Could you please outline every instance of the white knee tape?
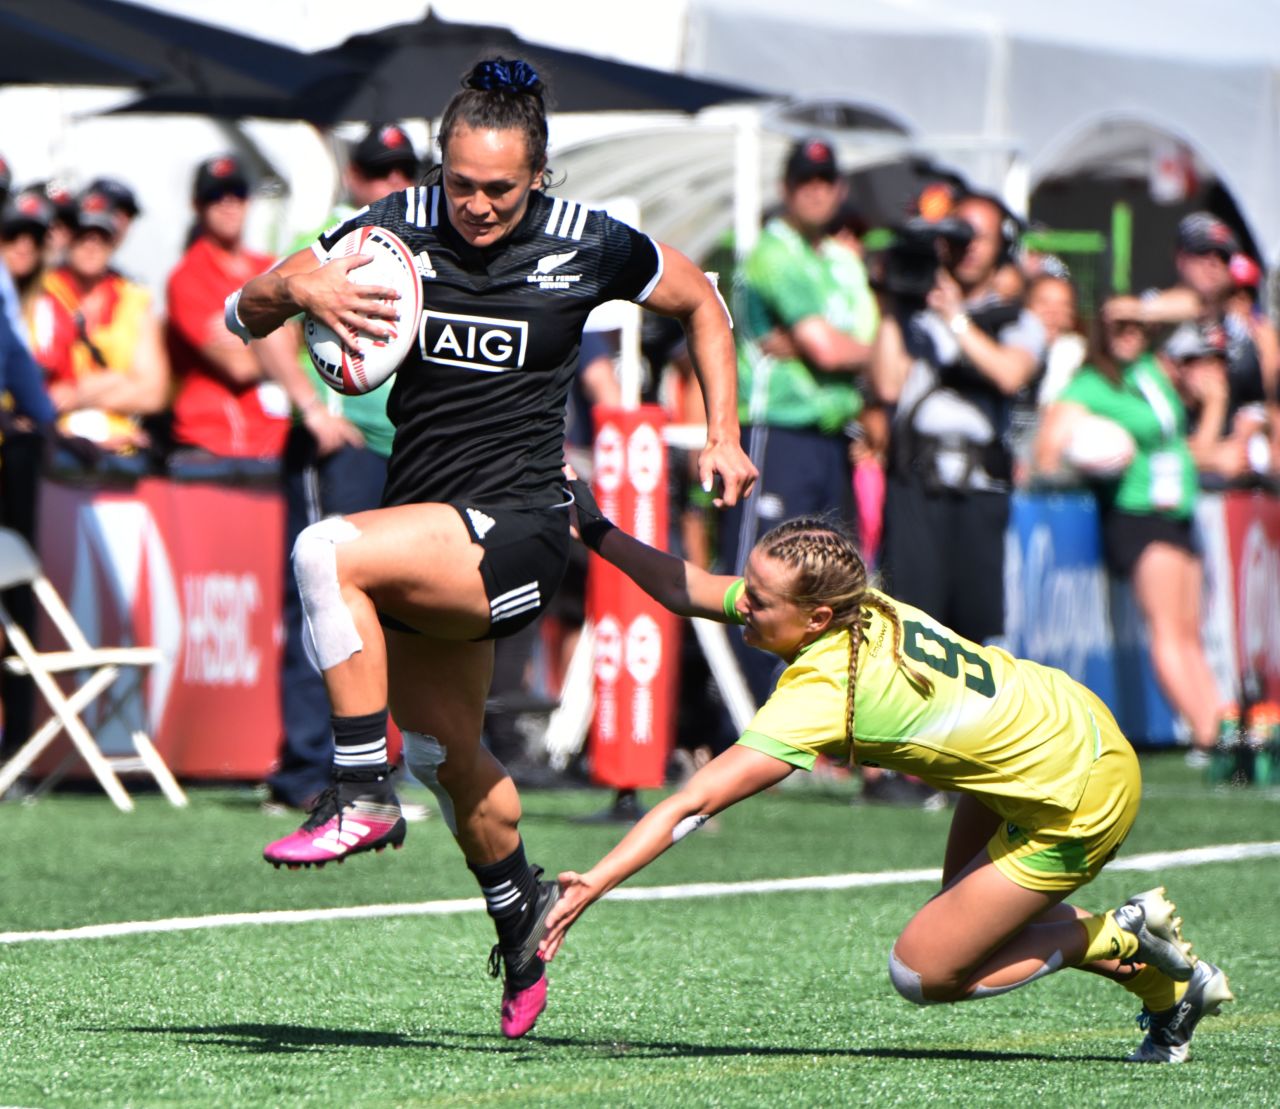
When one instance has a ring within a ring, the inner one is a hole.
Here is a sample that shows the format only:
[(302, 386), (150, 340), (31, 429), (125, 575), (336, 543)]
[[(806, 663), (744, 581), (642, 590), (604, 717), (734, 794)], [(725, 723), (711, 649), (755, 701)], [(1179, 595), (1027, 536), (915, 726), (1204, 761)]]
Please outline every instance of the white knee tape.
[(405, 764), (413, 775), (435, 795), (443, 818), (452, 833), (457, 834), (456, 818), (451, 797), (438, 780), (438, 769), (446, 761), (447, 753), (436, 737), (406, 730), (402, 731)]
[(350, 613), (342, 598), (336, 568), (336, 545), (357, 538), (360, 531), (343, 517), (328, 517), (307, 527), (299, 535), (292, 551), (292, 563), (304, 613), (303, 643), (308, 655), (319, 670), (324, 671), (344, 661), (362, 649), (363, 644)]
[(898, 958), (895, 947), (890, 950), (888, 969), (891, 982), (899, 994), (916, 1005), (928, 1005), (936, 1003), (924, 997), (920, 974), (910, 968)]
[(1025, 979), (1002, 986), (992, 987), (979, 986), (975, 987), (970, 997), (976, 999), (997, 996), (1022, 987), (1061, 968), (1063, 964), (1063, 957), (1061, 951), (1054, 951), (1044, 964)]

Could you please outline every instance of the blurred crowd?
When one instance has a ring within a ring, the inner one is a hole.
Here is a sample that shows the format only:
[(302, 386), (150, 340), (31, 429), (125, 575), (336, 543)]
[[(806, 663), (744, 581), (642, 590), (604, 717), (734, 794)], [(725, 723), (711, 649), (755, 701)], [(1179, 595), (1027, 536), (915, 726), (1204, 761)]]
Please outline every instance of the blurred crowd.
[[(1087, 482), (1100, 498), (1109, 570), (1130, 580), (1152, 627), (1156, 672), (1202, 751), (1210, 747), (1223, 710), (1199, 648), (1198, 555), (1191, 514), (1200, 488), (1250, 483), (1274, 488), (1280, 465), (1280, 340), (1263, 303), (1264, 273), (1226, 222), (1205, 211), (1187, 215), (1169, 247), (1170, 287), (1083, 299), (1067, 260), (1024, 247), (1025, 227), (999, 199), (942, 179), (903, 199), (902, 219), (889, 229), (869, 229), (830, 142), (815, 136), (794, 144), (756, 246), (720, 280), (736, 324), (743, 442), (762, 475), (754, 497), (720, 515), (694, 479), (694, 451), (671, 451), (672, 545), (696, 561), (734, 573), (760, 533), (783, 519), (814, 512), (844, 521), (889, 591), (978, 642), (1003, 634), (1004, 533), (1015, 488)], [(223, 298), (274, 261), (243, 242), (254, 184), (237, 156), (222, 153), (193, 168), (188, 249), (174, 264), (162, 300), (112, 265), (141, 208), (128, 182), (100, 176), (75, 192), (57, 182), (22, 182), (0, 158), (0, 384), (4, 389), (2, 523), (33, 535), (41, 475), (112, 483), (156, 472), (191, 478), (279, 483), (289, 504), (286, 543), (314, 518), (376, 506), (392, 438), (383, 393), (345, 399), (322, 386), (293, 330), (244, 346), (223, 325)], [(547, 776), (529, 748), (527, 716), (555, 703), (582, 619), (585, 557), (571, 570), (558, 603), (528, 635), (501, 642), (489, 731), (492, 745), (527, 780)], [(282, 762), (270, 785), (273, 802), (302, 809), (327, 782), (331, 741), (323, 688), (291, 632), (285, 645)], [(351, 148), (334, 220), (418, 179), (424, 166), (400, 125), (380, 122)], [(700, 424), (700, 396), (678, 327), (652, 316), (644, 330), (645, 398), (664, 405), (673, 424)], [(617, 333), (588, 331), (566, 429), (569, 457), (589, 474), (592, 406), (619, 403)], [(677, 763), (687, 769), (734, 738), (703, 689), (705, 666), (690, 648)], [(867, 771), (866, 799), (931, 803), (927, 790)], [(776, 678), (767, 656), (740, 650), (740, 666), (760, 703)], [(296, 591), (286, 574), (286, 631), (299, 624)]]

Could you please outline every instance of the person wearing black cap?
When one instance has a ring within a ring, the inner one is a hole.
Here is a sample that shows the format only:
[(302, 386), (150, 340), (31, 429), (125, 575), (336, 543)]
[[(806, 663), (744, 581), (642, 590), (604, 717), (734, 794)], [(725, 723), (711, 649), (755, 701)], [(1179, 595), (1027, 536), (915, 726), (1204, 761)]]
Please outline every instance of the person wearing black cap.
[(0, 212), (0, 257), (16, 287), (18, 301), (25, 317), (25, 309), (39, 291), (43, 270), (43, 253), (45, 241), (53, 216), (52, 206), (39, 190), (26, 189), (8, 198)]
[[(289, 403), (285, 392), (277, 382), (275, 363), (287, 370), (296, 362), (296, 339), (284, 330), (267, 343), (244, 346), (225, 329), (221, 308), (224, 298), (250, 278), (270, 268), (274, 259), (247, 247), (243, 241), (250, 189), (249, 175), (239, 158), (230, 153), (209, 158), (196, 167), (191, 200), (197, 217), (190, 245), (169, 276), (167, 287), (168, 322), (166, 336), (177, 389), (173, 404), (171, 468), (209, 465), (212, 460), (245, 459), (244, 469), (270, 468), (279, 459), (289, 427)], [(233, 469), (242, 464), (219, 461), (215, 465)]]
[(117, 247), (122, 244), (134, 220), (141, 216), (141, 210), (133, 189), (120, 179), (102, 176), (93, 180), (84, 192), (89, 193), (96, 193), (107, 198), (117, 222)]
[(353, 173), (368, 180), (385, 180), (394, 176), (396, 180), (390, 191), (408, 186), (416, 181), (420, 172), (420, 162), (406, 130), (397, 122), (374, 123), (351, 152), (348, 170), (348, 186)]
[(74, 230), (65, 263), (47, 275), (35, 315), (44, 322), (35, 329), (35, 356), (49, 374), (49, 392), (59, 412), (59, 424), (65, 433), (85, 438), (120, 456), (133, 456), (150, 442), (140, 423), (140, 417), (160, 411), (168, 400), (169, 370), (149, 292), (110, 268), (118, 227), (109, 198), (90, 191), (82, 195), (76, 209)]
[(1208, 211), (1196, 211), (1183, 218), (1178, 225), (1175, 261), (1179, 283), (1169, 289), (1149, 291), (1127, 310), (1138, 311), (1146, 324), (1177, 324), (1192, 322), (1208, 327), (1220, 327), (1226, 338), (1229, 393), (1228, 420), (1232, 421), (1241, 409), (1254, 404), (1275, 404), (1280, 397), (1280, 335), (1265, 315), (1233, 310), (1233, 298), (1238, 286), (1231, 270), (1231, 259), (1242, 252), (1239, 237), (1229, 225)]
[[(842, 280), (843, 272), (857, 260), (828, 234), (846, 193), (832, 144), (816, 135), (793, 143), (784, 162), (781, 213), (767, 221), (738, 278), (734, 309), (743, 446), (760, 472), (757, 495), (724, 512), (720, 527), (719, 561), (726, 572), (737, 573), (761, 533), (787, 517), (832, 511), (852, 530), (856, 528), (847, 429), (863, 407), (856, 379), (866, 366), (879, 319), (870, 290)], [(764, 703), (776, 676), (773, 659), (730, 640), (757, 702)]]
[[(301, 352), (296, 380), (282, 380), (298, 417), (285, 444), (284, 465), (286, 504), (286, 557), (304, 528), (325, 517), (378, 507), (395, 430), (386, 412), (391, 381), (365, 395), (344, 396), (324, 385), (305, 350)], [(285, 644), (282, 659), (281, 684), (283, 736), (278, 767), (268, 779), (269, 810), (306, 809), (330, 783), (334, 744), (324, 680), (308, 659), (302, 641), (302, 607), (293, 573), (286, 565), (284, 611)], [(337, 206), (323, 225), (296, 240), (289, 253), (310, 245), (326, 229), (346, 222), (360, 209), (416, 183), (420, 161), (404, 128), (395, 123), (377, 123), (353, 147), (343, 175), (347, 201)], [(420, 809), (401, 806), (411, 816), (422, 816)]]

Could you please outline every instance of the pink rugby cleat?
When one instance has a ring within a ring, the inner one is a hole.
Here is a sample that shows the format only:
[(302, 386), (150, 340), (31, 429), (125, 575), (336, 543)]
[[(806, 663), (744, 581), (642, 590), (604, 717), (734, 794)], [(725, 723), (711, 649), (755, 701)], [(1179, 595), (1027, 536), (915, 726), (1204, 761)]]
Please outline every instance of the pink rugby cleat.
[[(508, 1038), (518, 1038), (530, 1031), (546, 1007), (548, 985), (544, 962), (537, 956), (537, 949), (546, 932), (546, 918), (560, 897), (559, 882), (538, 880), (536, 890), (523, 923), (523, 935), (518, 945), (504, 951), (502, 944), (495, 944), (490, 953), (488, 973), (493, 977), (504, 976), (504, 987), (500, 1013), (502, 1034)], [(527, 980), (536, 968), (537, 979), (522, 987), (513, 986), (512, 981)], [(541, 867), (533, 866), (535, 879), (540, 879), (543, 872)]]
[(509, 986), (505, 987), (501, 1008), (501, 1029), (504, 1036), (513, 1039), (521, 1037), (533, 1028), (539, 1016), (546, 1008), (548, 983), (545, 970), (542, 975), (533, 985), (521, 990), (512, 992)]
[(319, 867), (335, 859), (340, 862), (348, 856), (371, 850), (380, 852), (388, 845), (399, 849), (404, 842), (406, 827), (397, 799), (384, 774), (375, 778), (338, 777), (317, 799), (307, 819), (298, 830), (266, 846), (263, 858), (277, 867), (285, 865), (292, 869), (314, 866)]

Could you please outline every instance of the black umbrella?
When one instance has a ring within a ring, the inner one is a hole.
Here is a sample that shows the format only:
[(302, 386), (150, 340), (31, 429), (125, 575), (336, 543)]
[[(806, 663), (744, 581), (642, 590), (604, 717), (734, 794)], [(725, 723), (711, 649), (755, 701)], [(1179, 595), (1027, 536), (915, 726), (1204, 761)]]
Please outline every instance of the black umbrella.
[(100, 84), (138, 85), (162, 96), (197, 95), (212, 103), (252, 96), (290, 96), (307, 86), (344, 74), (343, 66), (311, 55), (234, 32), (119, 0), (0, 0), (0, 83)]
[(162, 69), (138, 60), (120, 56), (110, 49), (90, 41), (79, 40), (30, 18), (11, 11), (0, 6), (0, 85), (21, 84), (77, 84), (101, 86), (147, 86), (162, 77)]
[(691, 112), (725, 101), (758, 98), (761, 94), (739, 86), (713, 82), (528, 42), (503, 27), (446, 22), (429, 12), (422, 20), (352, 37), (315, 57), (338, 69), (352, 70), (357, 76), (320, 80), (295, 97), (244, 97), (238, 104), (225, 101), (221, 107), (195, 95), (179, 96), (150, 95), (127, 105), (118, 111), (185, 111), (226, 116), (240, 114), (307, 120), (323, 125), (345, 120), (433, 117), (440, 113), (459, 85), (460, 76), (482, 57), (497, 54), (527, 58), (550, 85), (555, 107), (565, 111), (635, 110), (674, 110)]

